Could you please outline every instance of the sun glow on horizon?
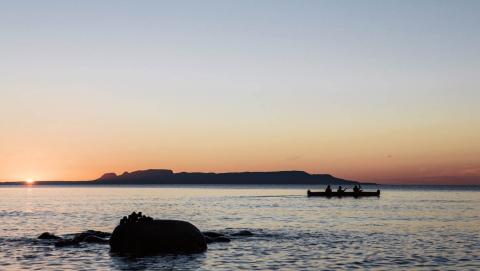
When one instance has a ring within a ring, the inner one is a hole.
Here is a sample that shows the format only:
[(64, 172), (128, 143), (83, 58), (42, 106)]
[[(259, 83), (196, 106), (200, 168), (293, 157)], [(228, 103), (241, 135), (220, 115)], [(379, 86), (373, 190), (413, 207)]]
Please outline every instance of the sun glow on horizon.
[(31, 178), (28, 178), (25, 182), (25, 183), (31, 185), (29, 184), (34, 184), (35, 181)]

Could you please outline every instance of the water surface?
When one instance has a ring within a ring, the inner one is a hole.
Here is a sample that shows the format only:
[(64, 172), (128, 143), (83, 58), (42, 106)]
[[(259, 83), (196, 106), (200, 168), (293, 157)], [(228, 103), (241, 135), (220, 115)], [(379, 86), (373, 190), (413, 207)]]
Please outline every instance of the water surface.
[[(381, 187), (383, 195), (379, 198), (344, 199), (306, 198), (306, 187), (257, 187), (213, 186), (193, 187), (151, 186), (137, 187), (60, 186), (34, 187), (0, 187), (0, 270), (166, 270), (266, 270), (271, 269), (294, 270), (348, 270), (356, 268), (374, 270), (435, 270), (480, 270), (480, 187)], [(211, 243), (206, 253), (188, 256), (171, 255), (139, 258), (129, 258), (110, 255), (108, 245), (93, 244), (83, 244), (78, 247), (56, 248), (47, 242), (36, 240), (36, 236), (45, 231), (49, 231), (59, 235), (79, 232), (90, 229), (112, 232), (121, 217), (135, 210), (156, 218), (188, 220), (203, 231), (234, 231), (246, 229), (253, 232), (255, 236), (236, 239), (229, 243)]]

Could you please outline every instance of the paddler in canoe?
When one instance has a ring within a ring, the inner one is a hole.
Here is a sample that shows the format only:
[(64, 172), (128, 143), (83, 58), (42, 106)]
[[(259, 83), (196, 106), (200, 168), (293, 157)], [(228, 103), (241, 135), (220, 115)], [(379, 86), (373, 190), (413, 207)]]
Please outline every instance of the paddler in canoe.
[(357, 194), (361, 193), (363, 191), (359, 185), (358, 188), (356, 184), (353, 189), (353, 192)]
[(324, 191), (320, 192), (315, 192), (308, 190), (307, 192), (307, 196), (313, 196), (334, 197), (370, 197), (374, 196), (379, 197), (380, 195), (380, 189), (375, 192), (365, 192), (361, 189), (360, 185), (356, 185), (352, 188), (353, 192), (346, 192), (347, 188), (343, 188), (342, 186), (338, 186), (338, 188), (336, 191), (332, 191), (332, 189), (330, 185), (328, 185)]

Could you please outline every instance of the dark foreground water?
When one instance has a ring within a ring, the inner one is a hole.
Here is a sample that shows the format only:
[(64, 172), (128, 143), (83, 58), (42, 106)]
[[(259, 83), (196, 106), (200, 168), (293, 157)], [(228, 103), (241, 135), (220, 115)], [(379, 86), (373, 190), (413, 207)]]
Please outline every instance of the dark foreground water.
[[(0, 187), (0, 270), (238, 270), (348, 270), (352, 269), (387, 270), (480, 270), (480, 187), (440, 189), (435, 187), (382, 187), (381, 198), (344, 199), (306, 198), (306, 187), (259, 187), (241, 188), (228, 186), (222, 187), (59, 187)], [(211, 243), (206, 253), (188, 256), (178, 256), (172, 255), (138, 258), (121, 257), (110, 254), (108, 245), (84, 244), (76, 247), (56, 248), (52, 244), (35, 239), (41, 232), (48, 231), (61, 235), (91, 229), (111, 232), (122, 216), (134, 211), (141, 211), (155, 218), (188, 220), (204, 231), (235, 231), (245, 229), (252, 231), (254, 236), (235, 239), (231, 243)]]

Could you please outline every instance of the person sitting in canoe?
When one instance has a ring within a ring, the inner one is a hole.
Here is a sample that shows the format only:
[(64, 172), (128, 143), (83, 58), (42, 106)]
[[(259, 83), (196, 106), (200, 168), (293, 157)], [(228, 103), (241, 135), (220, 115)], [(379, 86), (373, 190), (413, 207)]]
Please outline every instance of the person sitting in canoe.
[(339, 186), (337, 190), (337, 193), (341, 193), (345, 192), (346, 188), (344, 189), (342, 189), (342, 186)]
[(360, 186), (359, 184), (359, 186), (355, 185), (353, 189), (353, 191), (355, 194), (359, 194), (363, 191)]
[(330, 185), (328, 185), (325, 191), (325, 192), (329, 194), (332, 193), (332, 190)]

